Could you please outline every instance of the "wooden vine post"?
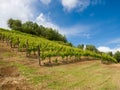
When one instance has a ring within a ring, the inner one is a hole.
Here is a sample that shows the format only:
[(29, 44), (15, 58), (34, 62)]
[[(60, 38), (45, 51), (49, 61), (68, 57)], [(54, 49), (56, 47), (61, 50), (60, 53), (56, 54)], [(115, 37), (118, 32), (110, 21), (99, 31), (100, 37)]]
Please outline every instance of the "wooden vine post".
[(10, 40), (10, 46), (12, 49), (12, 40)]
[(18, 44), (18, 50), (19, 52), (19, 47), (20, 41), (19, 37), (17, 38)]
[(27, 38), (26, 45), (26, 57), (28, 57), (28, 40)]
[(40, 54), (40, 46), (38, 44), (38, 58), (39, 64), (41, 67), (41, 63)]
[(101, 56), (101, 62), (103, 65), (104, 62), (102, 56), (102, 52), (100, 52)]

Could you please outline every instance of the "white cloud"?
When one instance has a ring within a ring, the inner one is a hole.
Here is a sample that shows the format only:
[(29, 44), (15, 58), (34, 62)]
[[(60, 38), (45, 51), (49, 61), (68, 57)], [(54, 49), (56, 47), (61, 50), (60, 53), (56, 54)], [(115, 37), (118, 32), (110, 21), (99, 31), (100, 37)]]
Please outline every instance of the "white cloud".
[(99, 49), (98, 50), (102, 52), (108, 52), (112, 51), (109, 47), (101, 46), (97, 48)]
[(117, 39), (114, 39), (107, 43), (110, 44), (120, 44), (120, 38), (115, 38)]
[(115, 46), (115, 48), (111, 48), (104, 46), (102, 46), (98, 47), (98, 50), (104, 52), (111, 52), (115, 53), (116, 51), (120, 51), (120, 38), (115, 38), (117, 39), (113, 39), (106, 43), (106, 45), (110, 45)]
[(51, 28), (51, 27), (57, 30), (62, 34), (66, 35), (68, 37), (74, 36), (83, 37), (89, 38), (90, 36), (89, 31), (92, 30), (92, 26), (88, 25), (81, 25), (83, 24), (74, 25), (68, 28), (62, 27), (59, 26), (54, 23), (50, 20), (49, 15), (48, 17), (46, 16), (42, 13), (41, 12), (37, 18), (36, 17), (35, 23), (36, 21), (39, 25), (43, 25), (43, 26)]
[(60, 28), (55, 24), (51, 22), (53, 21), (49, 21), (51, 20), (42, 13), (41, 12), (37, 18), (36, 18), (35, 22), (36, 22), (40, 25), (42, 25), (46, 27), (53, 28), (58, 30)]
[(43, 4), (48, 5), (51, 1), (52, 0), (40, 0)]
[(89, 31), (92, 30), (92, 26), (88, 25), (78, 24), (79, 25), (74, 25), (70, 27), (66, 28), (61, 28), (62, 32), (64, 32), (66, 36), (67, 35), (68, 37), (75, 36), (80, 37), (84, 37), (89, 38), (90, 36)]
[(31, 5), (35, 0), (0, 0), (0, 27), (7, 28), (7, 20), (10, 18), (19, 19), (23, 21), (29, 20), (33, 18), (33, 14), (31, 13), (33, 13)]
[(120, 47), (111, 49), (111, 48), (103, 46), (101, 46), (97, 48), (99, 51), (104, 52), (111, 52), (116, 53), (114, 52), (120, 51)]
[(62, 6), (63, 6), (65, 10), (70, 11), (76, 8), (77, 8), (79, 12), (81, 12), (87, 8), (87, 7), (91, 5), (95, 5), (99, 3), (99, 4), (103, 1), (99, 0), (61, 0)]
[(65, 10), (69, 11), (75, 8), (79, 7), (79, 11), (82, 11), (88, 7), (90, 3), (90, 0), (62, 0), (62, 4)]
[(69, 11), (77, 6), (78, 2), (78, 0), (62, 0), (62, 3), (63, 7)]

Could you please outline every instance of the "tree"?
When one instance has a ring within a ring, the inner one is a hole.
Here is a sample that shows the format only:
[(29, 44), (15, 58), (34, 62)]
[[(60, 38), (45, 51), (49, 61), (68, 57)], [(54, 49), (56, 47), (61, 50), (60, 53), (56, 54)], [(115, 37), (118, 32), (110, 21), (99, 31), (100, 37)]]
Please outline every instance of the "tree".
[(78, 48), (83, 50), (84, 48), (84, 44), (80, 44), (77, 46)]
[(39, 32), (40, 35), (44, 37), (46, 37), (46, 28), (44, 26), (40, 25), (39, 28), (40, 31)]
[(61, 41), (64, 41), (62, 42), (67, 43), (68, 42), (66, 37), (67, 36), (63, 35)]
[(15, 30), (22, 31), (22, 24), (20, 20), (13, 20), (12, 18), (8, 20), (8, 25), (11, 29)]
[(28, 22), (23, 23), (19, 20), (15, 20), (11, 18), (11, 19), (8, 20), (8, 26), (13, 30), (15, 30), (30, 34), (36, 35), (37, 36), (41, 36), (50, 40), (61, 41), (65, 43), (67, 43), (67, 41), (66, 36), (61, 34), (56, 30), (51, 28), (47, 28), (41, 25), (39, 26), (38, 24), (31, 21), (26, 21)]
[(25, 22), (22, 26), (22, 27), (24, 31), (23, 32), (31, 34), (34, 34), (35, 36), (35, 26), (33, 22), (29, 21)]
[(7, 23), (9, 28), (13, 29), (12, 28), (12, 24), (13, 26), (14, 20), (11, 18), (10, 18)]
[(120, 62), (120, 52), (118, 50), (114, 55), (114, 58), (118, 61), (116, 62)]
[(93, 51), (94, 52), (98, 52), (97, 48), (93, 45), (86, 45), (86, 50)]
[(37, 23), (33, 23), (33, 30), (35, 34), (35, 35), (39, 36), (39, 25)]
[(113, 56), (113, 53), (111, 52), (106, 53), (111, 56)]

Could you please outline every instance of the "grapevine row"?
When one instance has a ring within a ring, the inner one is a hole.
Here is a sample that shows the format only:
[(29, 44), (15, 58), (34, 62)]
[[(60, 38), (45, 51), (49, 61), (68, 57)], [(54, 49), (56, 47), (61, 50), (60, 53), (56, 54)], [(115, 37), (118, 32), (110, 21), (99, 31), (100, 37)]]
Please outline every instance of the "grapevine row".
[(11, 47), (11, 48), (16, 47), (18, 48), (18, 51), (24, 51), (26, 52), (26, 56), (30, 56), (33, 52), (35, 56), (36, 54), (39, 60), (40, 65), (41, 64), (41, 60), (43, 60), (47, 58), (49, 59), (49, 63), (51, 63), (51, 58), (54, 57), (60, 57), (64, 60), (65, 59), (67, 61), (71, 59), (78, 60), (80, 60), (80, 57), (83, 56), (88, 56), (86, 57), (90, 56), (96, 58), (102, 59), (106, 61), (106, 60), (109, 61), (116, 62), (116, 60), (114, 58), (107, 55), (103, 53), (104, 54), (99, 54), (94, 52), (83, 50), (78, 49), (78, 48), (66, 46), (62, 45), (52, 41), (50, 41), (46, 39), (38, 37), (33, 35), (27, 34), (21, 32), (15, 31), (12, 30), (12, 31), (1, 29), (0, 30), (0, 38), (3, 42), (7, 42)]

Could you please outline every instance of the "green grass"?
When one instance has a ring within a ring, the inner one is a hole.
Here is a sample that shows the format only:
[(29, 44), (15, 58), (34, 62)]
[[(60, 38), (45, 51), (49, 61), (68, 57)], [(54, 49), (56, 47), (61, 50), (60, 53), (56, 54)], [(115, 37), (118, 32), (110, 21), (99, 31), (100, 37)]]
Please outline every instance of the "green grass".
[(13, 63), (10, 65), (15, 66), (17, 66), (20, 71), (21, 71), (23, 75), (27, 76), (28, 75), (33, 74), (37, 71), (36, 70), (35, 68), (31, 68), (21, 64), (17, 63)]
[[(30, 81), (33, 82), (34, 85), (40, 84), (40, 82), (43, 86), (45, 83), (45, 87), (47, 87), (47, 89), (58, 90), (75, 90), (73, 89), (80, 90), (78, 89), (87, 90), (91, 89), (100, 90), (116, 90), (116, 88), (120, 88), (114, 83), (113, 84), (114, 73), (111, 69), (100, 66), (102, 65), (98, 62), (94, 63), (91, 63), (89, 64), (69, 66), (67, 65), (55, 67), (43, 68), (40, 69), (39, 74), (37, 74), (38, 70), (33, 68), (32, 69), (28, 67), (21, 65), (17, 65), (22, 72), (24, 72), (24, 75), (28, 78), (30, 78)], [(119, 73), (120, 75), (120, 72)]]
[[(38, 86), (39, 88), (39, 85), (45, 89), (43, 90), (120, 90), (120, 85), (119, 87), (120, 81), (120, 72), (118, 68), (111, 68), (110, 65), (103, 65), (99, 62), (101, 61), (92, 61), (86, 62), (85, 60), (85, 63), (83, 62), (78, 63), (74, 64), (70, 64), (58, 66), (50, 67), (41, 67), (37, 68), (24, 65), (17, 62), (15, 62), (8, 65), (19, 67), (18, 68), (18, 70), (21, 71), (21, 74), (26, 77), (27, 80), (35, 86)], [(5, 64), (3, 61), (0, 61), (0, 65)]]
[(114, 68), (109, 68), (102, 65), (101, 64), (100, 62), (94, 61), (96, 62), (89, 63), (89, 62), (85, 64), (80, 64), (74, 65), (76, 64), (67, 65), (52, 67), (41, 67), (37, 69), (38, 68), (33, 68), (20, 64), (17, 63), (11, 64), (18, 67), (19, 69), (28, 80), (29, 81), (35, 85), (39, 85), (39, 84), (45, 87), (45, 90), (79, 90), (118, 90), (120, 89), (119, 82), (118, 84), (117, 79), (120, 79), (120, 71), (116, 71), (112, 69)]
[(12, 63), (11, 66), (15, 66), (19, 68), (18, 69), (22, 74), (22, 75), (26, 77), (28, 81), (29, 81), (34, 85), (36, 85), (45, 81), (46, 80), (48, 80), (50, 76), (48, 75), (44, 75), (38, 74), (38, 72), (37, 68), (32, 68), (19, 63)]
[(13, 56), (13, 53), (9, 52), (6, 52), (2, 55), (5, 57), (9, 57)]

